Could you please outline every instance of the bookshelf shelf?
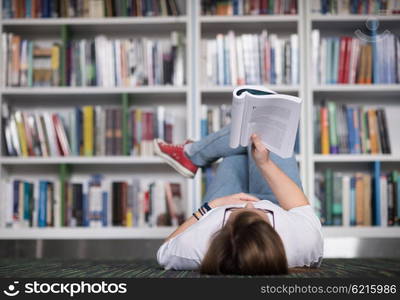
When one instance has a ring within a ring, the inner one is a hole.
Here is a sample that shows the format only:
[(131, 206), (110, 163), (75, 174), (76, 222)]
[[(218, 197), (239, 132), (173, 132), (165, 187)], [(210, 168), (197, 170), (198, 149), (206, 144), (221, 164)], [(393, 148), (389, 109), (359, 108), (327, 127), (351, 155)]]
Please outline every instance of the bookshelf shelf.
[(342, 85), (335, 84), (330, 85), (326, 85), (314, 86), (313, 89), (314, 92), (400, 92), (400, 84), (340, 84)]
[(352, 14), (344, 15), (327, 15), (315, 14), (311, 16), (311, 21), (314, 22), (356, 22), (365, 21), (370, 18), (372, 18), (381, 21), (397, 21), (397, 23), (400, 19), (400, 16), (392, 15), (379, 15), (381, 16), (373, 15), (350, 15)]
[(76, 239), (150, 239), (165, 239), (175, 228), (173, 227), (157, 227), (149, 228), (151, 227), (135, 228), (116, 227), (104, 228), (101, 227), (97, 228), (93, 227), (85, 228), (76, 228), (32, 228), (10, 229), (0, 229), (0, 239)]
[[(201, 93), (232, 93), (232, 92), (234, 88), (233, 86), (204, 86), (200, 88)], [(299, 90), (299, 86), (281, 85), (268, 85), (267, 87), (277, 92), (282, 93), (286, 93), (284, 92), (291, 93), (297, 93)]]
[(4, 27), (11, 26), (44, 26), (42, 25), (50, 26), (73, 25), (99, 25), (103, 26), (122, 25), (153, 25), (159, 24), (163, 25), (178, 24), (184, 24), (188, 21), (186, 16), (161, 16), (159, 17), (120, 17), (98, 18), (52, 18), (22, 19), (4, 19), (1, 21)]
[[(0, 239), (139, 239), (164, 239), (175, 229), (174, 227), (134, 228), (115, 227), (105, 228), (34, 228), (12, 229), (4, 229), (0, 230)], [(343, 227), (334, 226), (330, 227), (324, 226), (323, 233), (326, 238), (341, 238), (345, 237), (364, 238), (387, 238), (400, 236), (400, 228), (392, 227)]]
[(299, 18), (297, 15), (268, 15), (260, 16), (255, 16), (200, 16), (199, 19), (200, 23), (205, 23), (209, 24), (216, 23), (270, 23), (287, 23), (289, 22), (294, 23), (298, 22)]
[(43, 88), (39, 87), (29, 88), (12, 88), (5, 87), (7, 88), (0, 89), (1, 94), (6, 95), (63, 95), (86, 94), (90, 95), (103, 94), (121, 94), (125, 93), (132, 94), (157, 94), (161, 93), (172, 94), (184, 94), (188, 91), (186, 86), (177, 87), (173, 86), (139, 86), (137, 87), (112, 87), (108, 88), (102, 87), (49, 87)]
[(101, 157), (52, 157), (48, 158), (36, 157), (21, 158), (4, 157), (0, 158), (0, 163), (4, 165), (22, 165), (63, 164), (97, 164), (95, 165), (114, 164), (130, 165), (139, 164), (165, 164), (160, 158), (156, 157), (133, 157), (127, 156), (103, 156)]
[(398, 155), (379, 155), (357, 154), (346, 154), (332, 155), (334, 154), (326, 155), (321, 155), (315, 154), (313, 157), (313, 161), (316, 162), (365, 162), (382, 161), (389, 162), (396, 161), (400, 161), (400, 156)]
[(325, 238), (342, 238), (346, 237), (365, 238), (398, 238), (400, 235), (400, 227), (357, 227), (333, 226), (323, 226), (323, 233)]

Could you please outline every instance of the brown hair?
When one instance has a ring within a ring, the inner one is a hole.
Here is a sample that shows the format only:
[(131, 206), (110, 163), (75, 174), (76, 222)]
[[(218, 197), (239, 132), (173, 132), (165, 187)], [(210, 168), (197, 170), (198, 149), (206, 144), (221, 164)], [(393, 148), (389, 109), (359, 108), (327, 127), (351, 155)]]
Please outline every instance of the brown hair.
[(280, 237), (271, 225), (256, 213), (249, 211), (244, 211), (237, 214), (232, 220), (228, 220), (227, 224), (215, 234), (211, 242), (208, 250), (201, 264), (200, 272), (206, 274), (232, 274), (255, 275), (288, 274), (288, 265), (283, 243)]

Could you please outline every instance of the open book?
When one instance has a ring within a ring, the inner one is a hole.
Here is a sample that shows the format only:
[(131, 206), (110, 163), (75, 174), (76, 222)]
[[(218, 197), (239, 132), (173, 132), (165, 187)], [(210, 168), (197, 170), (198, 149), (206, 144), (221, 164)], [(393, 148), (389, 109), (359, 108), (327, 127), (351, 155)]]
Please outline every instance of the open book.
[(231, 123), (230, 147), (235, 148), (239, 146), (248, 146), (251, 134), (255, 133), (260, 137), (266, 148), (283, 158), (287, 158), (292, 156), (301, 110), (301, 99), (293, 96), (280, 94), (260, 86), (254, 86), (246, 85), (235, 88), (233, 92), (232, 109), (231, 114), (232, 118)]

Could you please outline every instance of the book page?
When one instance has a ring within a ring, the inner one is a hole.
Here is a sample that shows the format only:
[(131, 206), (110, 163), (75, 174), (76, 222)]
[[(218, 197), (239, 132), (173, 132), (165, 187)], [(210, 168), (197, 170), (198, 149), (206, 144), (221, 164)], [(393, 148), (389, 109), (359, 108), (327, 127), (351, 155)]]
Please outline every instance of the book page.
[(292, 157), (300, 115), (301, 102), (299, 98), (286, 95), (271, 95), (263, 98), (255, 99), (249, 99), (246, 103), (248, 107), (246, 116), (244, 116), (243, 123), (248, 125), (242, 133), (242, 146), (248, 146), (252, 132), (258, 134), (265, 146), (271, 151), (277, 154), (283, 158)]

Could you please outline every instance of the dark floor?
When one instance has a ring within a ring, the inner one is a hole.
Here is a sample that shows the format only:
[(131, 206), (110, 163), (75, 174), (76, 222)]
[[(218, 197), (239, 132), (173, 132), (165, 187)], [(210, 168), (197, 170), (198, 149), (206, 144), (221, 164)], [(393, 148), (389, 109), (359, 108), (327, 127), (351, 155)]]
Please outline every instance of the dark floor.
[[(139, 260), (71, 260), (49, 259), (35, 260), (29, 259), (0, 259), (0, 278), (53, 278), (57, 277), (70, 278), (163, 278), (189, 278), (206, 277), (194, 271), (169, 271), (161, 269), (154, 260), (141, 261)], [(297, 270), (283, 277), (305, 277), (310, 278), (333, 277), (347, 278), (354, 277), (389, 278), (400, 277), (400, 259), (373, 259), (325, 259), (319, 269), (303, 270)]]

